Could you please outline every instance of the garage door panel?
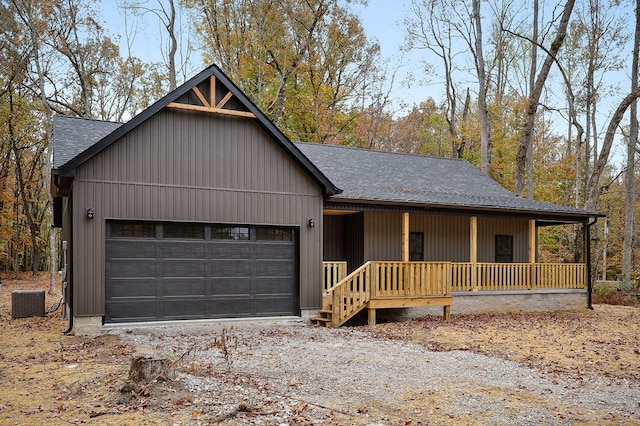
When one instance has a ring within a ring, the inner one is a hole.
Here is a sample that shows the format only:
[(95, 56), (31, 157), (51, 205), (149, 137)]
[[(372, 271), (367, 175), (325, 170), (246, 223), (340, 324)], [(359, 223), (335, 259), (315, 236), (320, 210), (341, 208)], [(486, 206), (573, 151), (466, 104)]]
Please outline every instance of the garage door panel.
[(254, 289), (255, 287), (255, 293), (257, 296), (277, 294), (282, 295), (292, 296), (292, 289), (294, 284), (294, 280), (290, 278), (259, 278), (255, 280)]
[(162, 263), (163, 271), (163, 277), (198, 277), (205, 278), (205, 263), (204, 259), (184, 259), (180, 260), (174, 259), (168, 260), (164, 259)]
[(210, 273), (212, 277), (247, 277), (251, 276), (252, 266), (252, 261), (248, 258), (243, 260), (212, 260), (210, 263)]
[(239, 278), (225, 277), (223, 278), (212, 278), (210, 286), (211, 286), (210, 294), (215, 295), (235, 295), (245, 297), (249, 297), (251, 293), (252, 282), (250, 278)]
[(123, 279), (112, 279), (111, 284), (106, 291), (107, 291), (106, 298), (117, 299), (122, 298), (151, 297), (156, 297), (156, 280), (148, 278), (136, 279), (125, 278)]
[(205, 256), (205, 244), (202, 242), (190, 242), (186, 243), (172, 242), (170, 243), (164, 243), (162, 246), (162, 257), (165, 259), (203, 259)]
[(295, 269), (295, 265), (291, 261), (265, 260), (256, 261), (256, 275), (262, 277), (292, 277), (294, 273)]
[(181, 279), (163, 279), (162, 283), (163, 287), (163, 295), (169, 295), (173, 297), (198, 296), (205, 296), (205, 278), (195, 278), (191, 279), (183, 278)]
[(142, 278), (155, 277), (157, 264), (155, 259), (119, 259), (117, 260), (112, 260), (109, 266), (109, 274), (111, 278)]
[(262, 243), (256, 245), (256, 253), (255, 257), (258, 259), (279, 259), (286, 260), (290, 261), (294, 256), (294, 248), (292, 244), (284, 244), (280, 243), (276, 244), (268, 244)]
[(107, 304), (107, 312), (108, 314), (106, 320), (110, 322), (121, 322), (142, 321), (157, 320), (156, 308), (157, 302), (154, 300), (137, 300), (139, 301), (125, 302), (111, 302)]
[(211, 244), (210, 253), (210, 259), (249, 259), (251, 256), (251, 247), (248, 243), (242, 242), (220, 242), (220, 240), (216, 240)]
[(243, 298), (221, 298), (211, 299), (207, 301), (207, 313), (209, 317), (216, 318), (221, 318), (225, 317), (228, 318), (246, 316), (252, 316), (252, 301), (244, 296)]
[(162, 303), (162, 317), (165, 319), (198, 319), (205, 318), (205, 300), (201, 298), (196, 299), (183, 300), (175, 299), (164, 299)]
[(292, 315), (291, 313), (296, 309), (295, 302), (290, 297), (285, 296), (281, 297), (268, 297), (254, 299), (254, 312), (257, 312), (256, 316), (275, 316)]
[(132, 241), (122, 240), (120, 241), (107, 243), (107, 249), (109, 252), (112, 259), (133, 259), (146, 258), (155, 259), (156, 255), (156, 245), (154, 240), (146, 240)]

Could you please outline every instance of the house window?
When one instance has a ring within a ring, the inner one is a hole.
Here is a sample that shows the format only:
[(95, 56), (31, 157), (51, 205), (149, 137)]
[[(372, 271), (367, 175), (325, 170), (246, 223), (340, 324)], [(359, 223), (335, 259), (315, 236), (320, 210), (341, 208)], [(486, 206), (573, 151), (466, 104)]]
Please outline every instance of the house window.
[(164, 238), (187, 239), (204, 239), (204, 225), (200, 224), (166, 224), (164, 227)]
[(110, 225), (110, 237), (115, 238), (155, 238), (155, 225), (151, 223), (133, 222), (112, 222)]
[(495, 235), (495, 263), (513, 263), (513, 235)]
[(420, 232), (410, 232), (409, 237), (409, 261), (424, 261), (424, 233)]
[(238, 240), (249, 240), (250, 238), (249, 227), (238, 227), (220, 226), (218, 227), (214, 227), (212, 233), (212, 239)]
[(256, 228), (256, 240), (275, 241), (292, 241), (293, 234), (292, 229), (282, 228)]

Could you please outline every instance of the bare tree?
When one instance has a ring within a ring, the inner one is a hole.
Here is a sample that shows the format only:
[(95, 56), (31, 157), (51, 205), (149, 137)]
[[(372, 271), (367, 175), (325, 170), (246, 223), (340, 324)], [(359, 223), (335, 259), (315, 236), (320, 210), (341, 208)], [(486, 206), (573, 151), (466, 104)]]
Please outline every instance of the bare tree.
[(130, 10), (137, 14), (144, 15), (150, 14), (156, 17), (166, 32), (169, 39), (169, 44), (167, 50), (163, 49), (163, 57), (165, 58), (169, 76), (169, 90), (174, 90), (177, 86), (177, 65), (176, 58), (179, 46), (178, 37), (179, 28), (176, 27), (177, 23), (177, 12), (175, 0), (146, 0), (142, 1), (132, 1), (124, 4), (123, 9)]
[(530, 95), (516, 158), (514, 191), (516, 195), (522, 196), (524, 189), (526, 164), (528, 155), (531, 155), (529, 148), (531, 144), (537, 111), (544, 86), (548, 75), (555, 58), (563, 43), (567, 32), (568, 25), (575, 1), (576, 0), (567, 0), (561, 16), (556, 35), (550, 47), (547, 51), (547, 56), (541, 67), (540, 71), (537, 77), (532, 91)]
[[(635, 165), (636, 161), (639, 127), (637, 113), (637, 98), (631, 103), (630, 110), (630, 132), (627, 142), (627, 157), (625, 175), (625, 218), (623, 243), (622, 280), (630, 283), (632, 267), (634, 226), (635, 182)], [(631, 79), (631, 93), (638, 91), (638, 71), (640, 51), (640, 0), (636, 0), (635, 11), (635, 29), (632, 62)]]

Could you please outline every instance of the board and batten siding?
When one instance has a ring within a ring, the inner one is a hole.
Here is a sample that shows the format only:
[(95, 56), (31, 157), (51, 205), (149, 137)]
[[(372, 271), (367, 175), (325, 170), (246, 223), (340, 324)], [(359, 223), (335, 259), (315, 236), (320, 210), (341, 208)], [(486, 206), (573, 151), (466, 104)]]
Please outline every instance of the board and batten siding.
[[(300, 307), (305, 310), (321, 306), (322, 246), (322, 195), (320, 187), (251, 119), (164, 109), (78, 168), (73, 188), (73, 212), (76, 223), (73, 238), (74, 253), (76, 257), (74, 267), (74, 315), (104, 315), (105, 286), (105, 242), (106, 220), (119, 219), (290, 226), (297, 229), (299, 244)], [(86, 218), (86, 208), (93, 208), (96, 216), (91, 220)], [(313, 229), (307, 226), (308, 218), (314, 218), (317, 225)]]
[[(470, 217), (461, 215), (449, 215), (410, 213), (410, 232), (424, 232), (424, 261), (432, 261), (468, 262), (470, 258)], [(365, 212), (365, 260), (398, 261), (402, 259), (402, 213), (378, 212)], [(513, 235), (513, 262), (528, 262), (528, 220), (512, 219), (501, 217), (478, 217), (478, 262), (495, 262), (495, 235)]]
[(528, 250), (529, 230), (528, 219), (513, 219), (502, 217), (493, 218), (485, 217), (478, 217), (478, 262), (495, 262), (495, 235), (509, 235), (513, 236), (513, 263), (526, 263), (529, 261)]
[(468, 216), (446, 215), (422, 214), (412, 214), (410, 217), (410, 232), (424, 232), (424, 249), (425, 261), (441, 261), (464, 262), (469, 261), (470, 255), (470, 219)]

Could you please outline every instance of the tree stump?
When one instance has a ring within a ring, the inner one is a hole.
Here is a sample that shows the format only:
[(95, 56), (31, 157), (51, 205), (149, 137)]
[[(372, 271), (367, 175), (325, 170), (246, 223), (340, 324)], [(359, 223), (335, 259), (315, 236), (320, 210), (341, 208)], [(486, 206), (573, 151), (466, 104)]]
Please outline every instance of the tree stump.
[(175, 380), (175, 373), (173, 369), (173, 364), (169, 359), (163, 358), (154, 358), (142, 356), (139, 356), (132, 359), (129, 374), (129, 380), (135, 383), (147, 383), (156, 380)]

